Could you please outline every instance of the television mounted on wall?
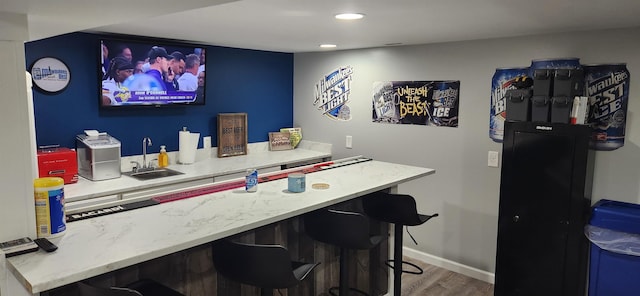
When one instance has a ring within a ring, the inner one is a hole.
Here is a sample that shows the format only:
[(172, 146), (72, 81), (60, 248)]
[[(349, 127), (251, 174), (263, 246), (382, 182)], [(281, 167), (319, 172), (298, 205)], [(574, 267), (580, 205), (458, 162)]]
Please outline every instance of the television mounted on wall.
[(118, 36), (100, 38), (99, 47), (100, 56), (97, 64), (100, 87), (99, 104), (102, 108), (120, 108), (130, 106), (151, 106), (155, 107), (185, 105), (205, 105), (205, 69), (206, 52), (205, 47), (201, 45), (175, 41), (142, 37)]

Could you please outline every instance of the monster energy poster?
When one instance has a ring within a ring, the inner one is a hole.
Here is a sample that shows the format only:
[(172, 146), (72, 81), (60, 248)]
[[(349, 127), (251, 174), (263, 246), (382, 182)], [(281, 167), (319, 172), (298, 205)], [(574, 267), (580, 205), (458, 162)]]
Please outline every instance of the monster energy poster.
[(373, 89), (373, 122), (377, 122), (399, 124), (411, 124), (435, 126), (458, 127), (459, 95), (460, 81), (392, 81), (390, 82), (374, 82)]

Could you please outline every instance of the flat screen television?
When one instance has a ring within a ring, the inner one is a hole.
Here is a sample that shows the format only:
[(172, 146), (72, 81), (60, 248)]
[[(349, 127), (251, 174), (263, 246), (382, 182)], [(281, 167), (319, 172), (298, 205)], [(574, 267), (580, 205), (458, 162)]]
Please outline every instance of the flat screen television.
[(152, 106), (156, 107), (182, 105), (205, 105), (205, 67), (206, 51), (204, 46), (200, 45), (166, 40), (137, 37), (119, 37), (104, 37), (100, 39), (99, 48), (100, 56), (98, 66), (100, 84), (99, 105), (103, 108), (120, 108), (130, 106)]

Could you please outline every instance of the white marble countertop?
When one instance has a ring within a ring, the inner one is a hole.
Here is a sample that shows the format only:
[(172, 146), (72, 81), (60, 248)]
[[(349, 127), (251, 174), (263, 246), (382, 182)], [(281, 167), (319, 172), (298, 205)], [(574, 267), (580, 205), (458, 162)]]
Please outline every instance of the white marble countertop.
[[(244, 172), (249, 168), (262, 169), (287, 164), (331, 157), (331, 145), (303, 140), (296, 149), (280, 151), (269, 151), (267, 142), (249, 144), (247, 155), (217, 158), (215, 147), (205, 154), (200, 148), (199, 155), (194, 163), (185, 165), (172, 163), (168, 168), (185, 174), (142, 181), (123, 175), (119, 178), (99, 181), (91, 181), (80, 177), (78, 183), (65, 185), (65, 198), (67, 202), (71, 202), (90, 198), (123, 193), (185, 182), (228, 174)], [(129, 161), (133, 157), (124, 157), (122, 163), (123, 171), (130, 171)], [(146, 160), (152, 159), (158, 154), (150, 154)], [(170, 153), (170, 158), (175, 158), (176, 153)], [(141, 155), (138, 160), (142, 162)]]
[[(53, 240), (60, 248), (51, 254), (40, 251), (6, 259), (7, 267), (14, 275), (32, 294), (48, 290), (203, 244), (334, 204), (434, 173), (433, 169), (374, 161), (368, 161), (338, 168), (307, 174), (306, 178), (307, 190), (301, 193), (291, 193), (287, 191), (287, 178), (259, 184), (257, 193), (248, 193), (241, 189), (229, 190), (148, 207), (69, 223), (65, 235)], [(312, 189), (311, 184), (319, 182), (330, 184), (330, 188), (325, 190)]]

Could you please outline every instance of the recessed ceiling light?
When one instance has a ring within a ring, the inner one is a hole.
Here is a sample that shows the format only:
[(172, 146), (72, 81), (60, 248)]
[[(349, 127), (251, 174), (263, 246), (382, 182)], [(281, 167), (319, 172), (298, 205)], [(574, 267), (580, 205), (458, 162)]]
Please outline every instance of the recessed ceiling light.
[(335, 15), (335, 18), (341, 20), (355, 20), (362, 19), (364, 16), (364, 14), (360, 13), (341, 13), (343, 14), (339, 14)]
[(335, 48), (338, 46), (334, 44), (321, 44), (320, 47), (323, 48)]

